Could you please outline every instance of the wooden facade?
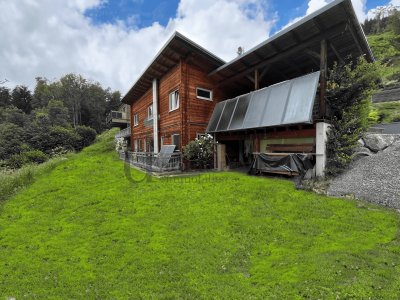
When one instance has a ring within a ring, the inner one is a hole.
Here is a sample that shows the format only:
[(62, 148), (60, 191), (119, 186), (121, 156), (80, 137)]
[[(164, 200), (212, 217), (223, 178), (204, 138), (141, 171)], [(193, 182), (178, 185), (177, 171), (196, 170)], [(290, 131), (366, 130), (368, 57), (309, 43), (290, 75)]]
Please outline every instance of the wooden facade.
[[(224, 100), (224, 95), (221, 91), (209, 77), (207, 72), (195, 65), (189, 60), (181, 60), (176, 66), (158, 80), (158, 126), (159, 132), (158, 137), (159, 145), (169, 145), (173, 144), (173, 135), (179, 135), (179, 145), (177, 145), (178, 151), (191, 140), (195, 139), (198, 135), (206, 132), (207, 125), (216, 103), (220, 101)], [(148, 118), (148, 107), (153, 105), (153, 92), (151, 87), (141, 98), (131, 103), (131, 139), (132, 151), (143, 152), (151, 152), (154, 150), (151, 145), (154, 144), (154, 125), (151, 119)], [(179, 108), (170, 111), (169, 95), (175, 91), (179, 91)], [(208, 100), (202, 99), (197, 97), (196, 92), (197, 87), (212, 91), (212, 99)], [(138, 124), (136, 125), (134, 116), (138, 114)]]

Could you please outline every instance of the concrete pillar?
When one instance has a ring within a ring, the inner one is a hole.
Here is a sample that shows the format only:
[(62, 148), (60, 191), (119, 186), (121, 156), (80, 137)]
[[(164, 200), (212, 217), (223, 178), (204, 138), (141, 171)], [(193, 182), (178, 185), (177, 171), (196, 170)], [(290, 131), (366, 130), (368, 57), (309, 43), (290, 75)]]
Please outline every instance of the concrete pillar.
[(327, 133), (329, 129), (329, 124), (324, 122), (320, 122), (316, 124), (316, 164), (315, 168), (317, 177), (323, 177), (325, 174), (325, 169), (327, 157), (326, 155), (326, 151)]
[(226, 145), (219, 143), (217, 145), (217, 163), (218, 161), (217, 168), (220, 172), (221, 171), (225, 170), (227, 166), (226, 163)]
[(158, 153), (159, 152), (159, 148), (158, 129), (158, 83), (157, 79), (153, 79), (152, 87), (153, 99), (153, 139), (154, 149), (154, 153)]

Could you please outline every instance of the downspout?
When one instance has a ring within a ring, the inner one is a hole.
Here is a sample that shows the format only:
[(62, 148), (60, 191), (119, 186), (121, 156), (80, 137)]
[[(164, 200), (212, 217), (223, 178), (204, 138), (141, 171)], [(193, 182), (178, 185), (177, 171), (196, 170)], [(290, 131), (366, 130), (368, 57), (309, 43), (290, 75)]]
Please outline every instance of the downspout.
[(153, 139), (154, 149), (154, 153), (158, 153), (159, 152), (158, 133), (158, 83), (157, 79), (153, 79), (152, 87), (153, 97)]

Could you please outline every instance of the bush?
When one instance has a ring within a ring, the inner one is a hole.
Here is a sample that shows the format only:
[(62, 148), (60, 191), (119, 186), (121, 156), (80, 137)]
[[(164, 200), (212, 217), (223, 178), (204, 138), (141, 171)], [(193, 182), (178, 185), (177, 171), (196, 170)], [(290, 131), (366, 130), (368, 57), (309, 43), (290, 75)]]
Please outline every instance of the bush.
[(31, 163), (39, 164), (43, 163), (48, 160), (49, 156), (47, 155), (43, 152), (39, 150), (31, 150), (17, 154), (12, 155), (6, 162), (6, 166), (12, 169), (16, 169), (20, 168), (25, 165)]
[(48, 146), (47, 151), (51, 151), (50, 150), (60, 146), (70, 150), (77, 150), (81, 149), (81, 136), (76, 132), (72, 129), (58, 126), (52, 126), (49, 131), (50, 143), (49, 148)]
[(357, 65), (349, 64), (334, 65), (333, 69), (329, 73), (329, 77), (327, 95), (327, 100), (332, 112), (332, 120), (327, 142), (327, 174), (333, 176), (338, 174), (346, 168), (352, 160), (352, 156), (358, 140), (366, 129), (371, 121), (377, 118), (377, 114), (370, 114), (371, 103), (369, 99), (372, 90), (376, 88), (380, 82), (379, 70), (377, 65), (372, 63), (367, 63), (363, 58), (358, 61)]
[(88, 146), (94, 142), (97, 134), (95, 130), (89, 127), (85, 126), (78, 126), (75, 128), (75, 132), (81, 137), (80, 145), (80, 149), (81, 149)]
[(190, 161), (194, 167), (203, 168), (209, 166), (212, 161), (214, 152), (213, 139), (211, 135), (205, 135), (192, 141), (183, 148), (184, 157)]
[(8, 123), (0, 124), (0, 160), (8, 160), (11, 156), (20, 152), (22, 148), (24, 140), (24, 130), (19, 126), (14, 124)]

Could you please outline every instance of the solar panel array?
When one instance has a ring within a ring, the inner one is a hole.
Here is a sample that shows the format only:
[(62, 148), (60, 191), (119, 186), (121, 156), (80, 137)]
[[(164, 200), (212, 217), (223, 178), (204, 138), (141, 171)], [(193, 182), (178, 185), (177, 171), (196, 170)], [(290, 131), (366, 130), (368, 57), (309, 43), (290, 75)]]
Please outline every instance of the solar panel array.
[(215, 107), (207, 128), (207, 132), (221, 132), (282, 125), (301, 123), (312, 123), (312, 113), (319, 80), (320, 71), (277, 84), (231, 99), (220, 102)]

